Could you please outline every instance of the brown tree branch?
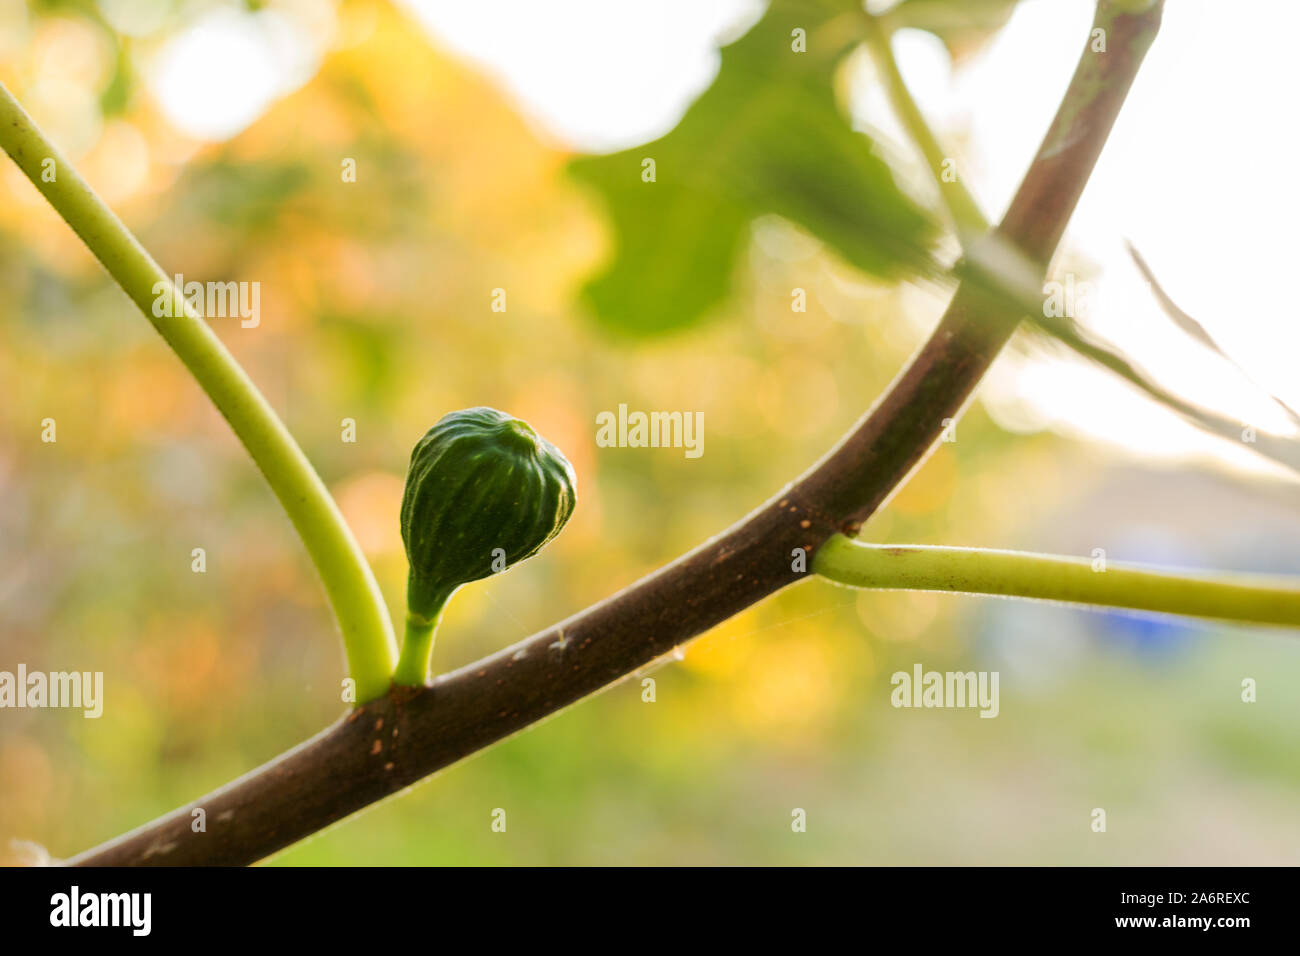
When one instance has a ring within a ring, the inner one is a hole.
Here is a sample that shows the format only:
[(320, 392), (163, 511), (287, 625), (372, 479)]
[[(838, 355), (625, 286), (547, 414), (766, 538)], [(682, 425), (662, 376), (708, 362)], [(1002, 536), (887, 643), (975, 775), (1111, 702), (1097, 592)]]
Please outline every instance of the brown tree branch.
[[(844, 439), (808, 473), (728, 530), (630, 587), (558, 624), (467, 667), (441, 676), (428, 688), (395, 688), (293, 750), (213, 793), (67, 862), (74, 865), (243, 865), (252, 863), (590, 695), (805, 575), (791, 571), (793, 549), (811, 553), (836, 530), (853, 534), (926, 456), (949, 418), (955, 418), (1017, 324), (1017, 317), (998, 312), (988, 299), (962, 285), (932, 336), (872, 409)], [(1105, 53), (1086, 49), (1048, 134), (998, 231), (1046, 269), (1159, 23), (1161, 2), (1140, 13), (1123, 12), (1142, 3), (1100, 0), (1095, 28), (1107, 30)], [(195, 808), (206, 811), (206, 830), (196, 834), (191, 825)]]

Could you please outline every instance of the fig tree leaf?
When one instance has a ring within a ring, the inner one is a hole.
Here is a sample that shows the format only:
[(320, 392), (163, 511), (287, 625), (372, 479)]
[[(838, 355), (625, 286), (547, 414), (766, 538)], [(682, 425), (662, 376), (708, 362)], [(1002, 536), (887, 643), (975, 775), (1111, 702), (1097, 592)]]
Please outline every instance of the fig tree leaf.
[(722, 50), (719, 75), (672, 131), (652, 143), (608, 155), (578, 158), (570, 164), (570, 173), (602, 198), (611, 226), (612, 257), (582, 291), (601, 326), (626, 336), (650, 335), (685, 328), (699, 321), (728, 294), (738, 258), (749, 240), (749, 224), (762, 214), (777, 214), (805, 229), (857, 269), (887, 278), (928, 270), (933, 226), (927, 216), (902, 192), (868, 138), (853, 130), (834, 93), (836, 67), (860, 39), (863, 27), (860, 9), (852, 0), (774, 0), (765, 15), (748, 33)]
[(1137, 268), (1149, 285), (1159, 304), (1166, 314), (1181, 331), (1228, 363), (1244, 378), (1261, 391), (1268, 393), (1270, 398), (1286, 413), (1294, 425), (1300, 426), (1300, 415), (1279, 397), (1260, 385), (1248, 371), (1225, 351), (1202, 324), (1178, 306), (1159, 283), (1150, 267), (1134, 246), (1130, 242), (1127, 249)]
[(1030, 317), (1031, 323), (1042, 332), (1045, 340), (1053, 339), (1099, 366), (1121, 377), (1151, 398), (1177, 413), (1185, 420), (1204, 431), (1241, 447), (1245, 447), (1300, 474), (1300, 443), (1293, 437), (1256, 430), (1249, 442), (1243, 442), (1243, 424), (1213, 408), (1193, 402), (1164, 385), (1153, 375), (1115, 346), (1107, 342), (1069, 317), (1045, 318), (1035, 315)]
[[(950, 277), (969, 283), (997, 307), (1022, 312), (1035, 343), (1043, 347), (1062, 346), (1116, 375), (1205, 432), (1247, 448), (1300, 474), (1300, 441), (1293, 435), (1280, 435), (1256, 429), (1249, 442), (1243, 442), (1243, 424), (1215, 409), (1195, 402), (1175, 392), (1125, 352), (1067, 315), (1057, 315), (1044, 308), (1040, 268), (1022, 255), (1018, 249), (991, 233), (972, 243)], [(1201, 325), (1185, 313), (1175, 323), (1194, 340), (1214, 351), (1244, 374), (1239, 367), (1221, 352)], [(1143, 274), (1157, 288), (1149, 268), (1142, 268)], [(1168, 299), (1160, 289), (1161, 300)], [(1146, 264), (1135, 254), (1135, 261)]]

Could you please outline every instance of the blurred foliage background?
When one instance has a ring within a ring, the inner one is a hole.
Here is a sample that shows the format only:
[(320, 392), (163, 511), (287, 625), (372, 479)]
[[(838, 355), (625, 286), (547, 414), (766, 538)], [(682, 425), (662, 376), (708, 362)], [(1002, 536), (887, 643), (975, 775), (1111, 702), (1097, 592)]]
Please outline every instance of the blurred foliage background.
[[(373, 563), (394, 614), (402, 610), (405, 568), (396, 516), (410, 446), (446, 410), (487, 403), (527, 419), (569, 455), (579, 475), (579, 506), (569, 527), (540, 557), (456, 597), (440, 631), (435, 666), (448, 670), (506, 645), (622, 587), (730, 524), (808, 466), (869, 406), (943, 309), (938, 291), (864, 278), (787, 221), (765, 213), (746, 224), (728, 295), (707, 321), (670, 336), (629, 342), (592, 321), (579, 292), (609, 252), (611, 230), (600, 204), (565, 172), (571, 155), (540, 138), (487, 77), (439, 51), (403, 12), (369, 1), (338, 6), (335, 36), (316, 73), (230, 140), (204, 144), (172, 129), (139, 81), (137, 64), (96, 3), (6, 5), (2, 78), (167, 269), (193, 279), (261, 282), (261, 325), (212, 320), (315, 462)], [(852, 592), (812, 580), (730, 620), (655, 669), (657, 701), (644, 704), (639, 681), (626, 682), (283, 854), (277, 864), (1287, 863), (1300, 852), (1300, 764), (1296, 752), (1300, 650), (1283, 634), (967, 597)], [(67, 711), (0, 710), (0, 854), (15, 837), (65, 857), (195, 798), (313, 734), (338, 716), (342, 657), (315, 575), (276, 502), (218, 415), (124, 296), (6, 159), (0, 177), (0, 669), (104, 671), (106, 704), (98, 721)], [(1042, 433), (1005, 432), (979, 406), (864, 532), (869, 538), (1019, 548), (1198, 566), (1300, 571), (1293, 486), (1224, 469), (1176, 470)], [(1001, 715), (891, 709), (889, 675), (919, 662), (927, 668), (1001, 671)], [(597, 449), (594, 416), (618, 407), (704, 411), (705, 455), (688, 460), (679, 449)], [(160, 37), (196, 7), (162, 5)], [(1245, 677), (1259, 681), (1259, 703), (1240, 702)], [(1107, 809), (1108, 833), (1090, 831), (1092, 808)], [(808, 312), (790, 311), (793, 288), (808, 290)], [(808, 811), (807, 833), (791, 833), (792, 809)], [(39, 440), (45, 417), (57, 420), (57, 444)], [(191, 572), (193, 548), (206, 549), (207, 573)], [(507, 833), (489, 829), (496, 807), (508, 812)], [(341, 442), (342, 419), (356, 420), (357, 442)], [(339, 176), (343, 159), (356, 159), (356, 183)], [(491, 311), (493, 290), (506, 289), (507, 311)]]

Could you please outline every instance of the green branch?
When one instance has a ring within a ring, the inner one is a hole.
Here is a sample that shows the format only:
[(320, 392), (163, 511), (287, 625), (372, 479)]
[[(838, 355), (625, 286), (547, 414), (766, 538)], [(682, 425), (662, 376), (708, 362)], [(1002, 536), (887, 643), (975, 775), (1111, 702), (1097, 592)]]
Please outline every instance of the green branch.
[(901, 546), (860, 543), (836, 534), (817, 550), (812, 570), (830, 580), (850, 587), (954, 592), (1028, 598), (1272, 625), (1300, 627), (1300, 579), (1217, 572), (1196, 573), (1156, 570), (1126, 564), (1098, 563), (1087, 559), (985, 549), (907, 545)]
[[(320, 477), (264, 397), (208, 325), (174, 286), (174, 282), (40, 131), (6, 87), (0, 84), (0, 144), (64, 220), (68, 223), (184, 363), (228, 422), (270, 484), (300, 535), (320, 575), (341, 630), (351, 675), (356, 682), (358, 704), (386, 693), (397, 656), (391, 622), (372, 571)], [(155, 303), (171, 296), (184, 314), (155, 316)]]

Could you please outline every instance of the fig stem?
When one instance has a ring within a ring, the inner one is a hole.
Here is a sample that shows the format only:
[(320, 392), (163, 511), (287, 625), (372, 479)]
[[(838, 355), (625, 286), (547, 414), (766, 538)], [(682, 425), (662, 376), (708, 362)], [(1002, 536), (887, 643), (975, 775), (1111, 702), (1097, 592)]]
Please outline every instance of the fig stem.
[(1162, 569), (1083, 558), (975, 548), (862, 543), (836, 534), (816, 551), (812, 570), (835, 583), (861, 588), (941, 591), (1037, 599), (1269, 625), (1300, 626), (1300, 578), (1229, 572)]
[(393, 677), (395, 684), (407, 686), (423, 686), (429, 681), (431, 659), (437, 628), (445, 601), (430, 615), (426, 616), (407, 611), (405, 633), (400, 655)]
[[(300, 536), (318, 572), (339, 625), (359, 705), (383, 695), (389, 687), (397, 650), (392, 625), (374, 574), (321, 478), (278, 416), (216, 334), (142, 245), (38, 128), (8, 89), (0, 82), (0, 144), (60, 216), (68, 223), (186, 366), (229, 424), (269, 483)], [(169, 308), (154, 312), (160, 300), (167, 300)]]
[(943, 170), (956, 161), (939, 143), (904, 81), (892, 48), (892, 34), (887, 15), (874, 15), (863, 9), (862, 15), (866, 22), (864, 39), (871, 56), (882, 76), (883, 84), (892, 109), (924, 160), (963, 247), (969, 234), (984, 234), (991, 226), (959, 175), (944, 177)]

